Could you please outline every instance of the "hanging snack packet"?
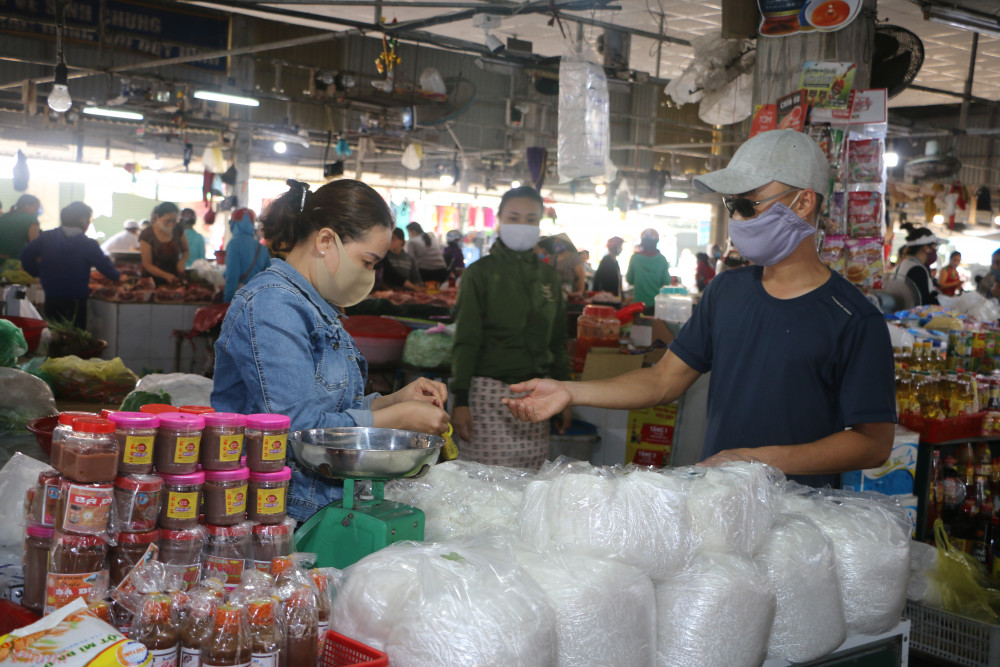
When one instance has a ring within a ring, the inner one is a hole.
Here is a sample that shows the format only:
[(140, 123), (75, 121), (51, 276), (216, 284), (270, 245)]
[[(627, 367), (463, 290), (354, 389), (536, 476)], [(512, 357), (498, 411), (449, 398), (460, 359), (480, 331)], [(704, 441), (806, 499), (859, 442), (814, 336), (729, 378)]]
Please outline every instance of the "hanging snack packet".
[(881, 238), (868, 238), (866, 239), (847, 239), (845, 243), (847, 250), (847, 258), (846, 279), (864, 289), (881, 289), (883, 285), (883, 252), (884, 243)]
[(853, 140), (848, 142), (848, 175), (851, 183), (879, 183), (882, 179), (882, 144), (880, 139), (866, 139), (864, 140)]
[(826, 236), (822, 247), (820, 253), (821, 260), (832, 270), (842, 275), (846, 272), (846, 236)]
[(848, 201), (847, 210), (847, 220), (848, 232), (853, 239), (877, 236), (881, 234), (882, 226), (882, 194), (878, 192), (866, 192), (847, 192)]

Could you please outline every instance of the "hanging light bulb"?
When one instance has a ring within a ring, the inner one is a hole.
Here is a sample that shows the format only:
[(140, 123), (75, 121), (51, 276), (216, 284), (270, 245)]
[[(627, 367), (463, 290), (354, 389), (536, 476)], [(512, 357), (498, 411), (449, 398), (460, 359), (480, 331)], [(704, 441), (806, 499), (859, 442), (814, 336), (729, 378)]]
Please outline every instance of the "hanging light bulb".
[(72, 106), (72, 99), (68, 90), (68, 69), (65, 63), (61, 62), (56, 66), (52, 89), (48, 96), (47, 103), (50, 108), (55, 112), (62, 113), (68, 111)]
[(273, 145), (274, 152), (279, 154), (283, 154), (287, 151), (287, 146), (285, 142), (281, 141), (276, 141)]

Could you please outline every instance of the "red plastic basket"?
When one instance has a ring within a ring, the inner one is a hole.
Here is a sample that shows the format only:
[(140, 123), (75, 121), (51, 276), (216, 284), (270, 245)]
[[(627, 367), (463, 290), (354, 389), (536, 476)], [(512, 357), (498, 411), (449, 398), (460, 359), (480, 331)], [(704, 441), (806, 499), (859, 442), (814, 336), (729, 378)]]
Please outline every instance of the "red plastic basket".
[(983, 423), (986, 411), (972, 414), (938, 420), (927, 419), (922, 417), (904, 416), (900, 418), (900, 424), (907, 428), (920, 434), (921, 442), (931, 444), (974, 438), (982, 435)]
[(321, 667), (387, 667), (389, 663), (388, 656), (384, 653), (334, 631), (328, 630), (321, 661)]

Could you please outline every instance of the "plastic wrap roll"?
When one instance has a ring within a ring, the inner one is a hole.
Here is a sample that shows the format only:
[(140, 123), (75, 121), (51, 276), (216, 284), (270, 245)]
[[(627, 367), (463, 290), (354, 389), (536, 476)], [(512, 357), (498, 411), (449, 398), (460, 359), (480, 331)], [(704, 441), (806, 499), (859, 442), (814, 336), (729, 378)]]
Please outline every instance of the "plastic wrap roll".
[(924, 573), (915, 572), (911, 572), (907, 595), (907, 599), (936, 607), (944, 607), (943, 598), (939, 582), (934, 578)]
[(610, 665), (653, 665), (656, 653), (656, 604), (653, 585), (650, 578), (634, 567), (608, 559), (566, 548), (558, 548), (544, 554), (522, 547), (515, 547), (515, 555), (520, 565), (544, 590), (556, 613), (556, 630), (558, 638), (558, 665), (565, 667), (606, 667)]
[(522, 504), (524, 489), (535, 474), (516, 469), (464, 461), (451, 461), (431, 467), (424, 477), (412, 480), (395, 480), (386, 485), (384, 498), (420, 508), (425, 514), (425, 528), (424, 537), (426, 541), (447, 541), (487, 531), (516, 532), (518, 515)]
[(842, 644), (846, 636), (846, 625), (837, 575), (833, 546), (816, 525), (805, 516), (785, 514), (778, 517), (769, 536), (762, 545), (755, 560), (765, 568), (776, 593), (777, 603), (775, 618), (768, 645), (768, 653), (794, 663), (814, 660), (832, 651)]
[(755, 667), (764, 661), (775, 611), (775, 593), (764, 571), (751, 560), (729, 553), (716, 553), (701, 551), (692, 561), (689, 567), (656, 586), (658, 636), (657, 667), (689, 667), (693, 665), (727, 667)]
[(938, 561), (938, 551), (936, 547), (922, 542), (913, 541), (910, 546), (910, 567), (912, 572), (928, 572), (932, 571), (936, 568)]
[(474, 548), (468, 543), (422, 543), (402, 542), (378, 551), (348, 568), (334, 604), (331, 625), (343, 634), (385, 651), (394, 667), (412, 667), (432, 665), (555, 665), (557, 646), (554, 610), (538, 584), (519, 567), (509, 547), (496, 546), (491, 553), (480, 544)]
[(681, 569), (689, 560), (696, 544), (692, 538), (683, 481), (674, 477), (645, 470), (624, 471), (608, 468), (594, 468), (586, 464), (575, 463), (548, 467), (526, 488), (520, 518), (520, 537), (543, 552), (558, 544), (586, 547), (608, 554), (638, 568), (657, 581)]

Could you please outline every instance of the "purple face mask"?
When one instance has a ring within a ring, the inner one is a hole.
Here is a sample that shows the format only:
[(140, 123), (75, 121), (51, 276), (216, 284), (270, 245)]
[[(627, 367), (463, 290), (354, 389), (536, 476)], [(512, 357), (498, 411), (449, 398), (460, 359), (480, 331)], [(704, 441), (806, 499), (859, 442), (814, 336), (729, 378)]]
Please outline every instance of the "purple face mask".
[(929, 267), (933, 265), (937, 260), (938, 256), (937, 251), (932, 249), (928, 253), (925, 265)]
[(730, 219), (729, 232), (731, 240), (742, 256), (757, 265), (770, 266), (778, 263), (789, 256), (803, 241), (816, 233), (816, 229), (800, 218), (788, 207), (779, 202), (750, 220)]

